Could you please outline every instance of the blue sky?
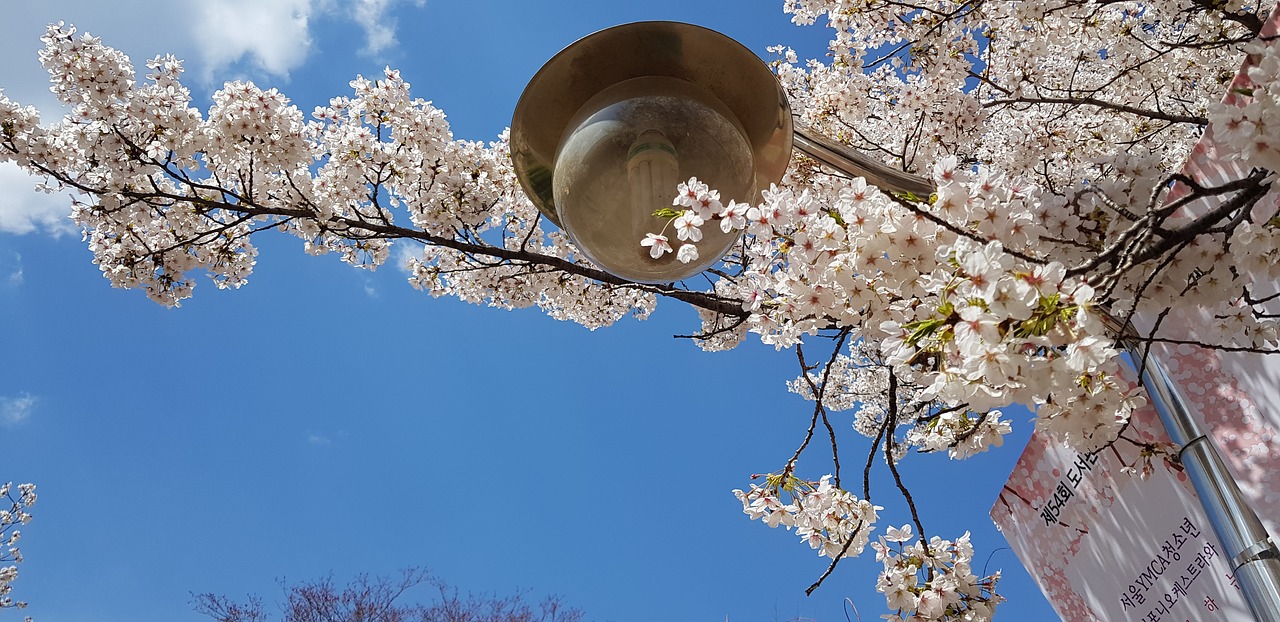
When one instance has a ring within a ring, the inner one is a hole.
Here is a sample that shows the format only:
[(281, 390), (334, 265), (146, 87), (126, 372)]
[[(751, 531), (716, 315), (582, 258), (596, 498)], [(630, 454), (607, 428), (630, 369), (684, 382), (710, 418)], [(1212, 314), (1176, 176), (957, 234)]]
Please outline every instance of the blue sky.
[[(784, 389), (797, 372), (794, 354), (749, 342), (732, 353), (708, 354), (673, 336), (696, 328), (694, 312), (663, 300), (653, 318), (592, 332), (530, 311), (504, 312), (428, 297), (412, 289), (393, 265), (370, 274), (303, 253), (296, 239), (266, 236), (256, 270), (245, 289), (226, 293), (203, 283), (180, 309), (159, 308), (140, 293), (111, 289), (64, 220), (66, 199), (36, 195), (11, 170), (0, 168), (0, 479), (36, 483), (41, 497), (24, 532), (22, 572), (13, 592), (39, 622), (199, 620), (188, 604), (192, 591), (277, 596), (276, 580), (389, 573), (410, 565), (424, 565), (465, 591), (557, 593), (598, 620), (844, 620), (847, 597), (866, 620), (879, 619), (885, 600), (873, 590), (874, 559), (848, 560), (811, 598), (802, 593), (826, 565), (792, 535), (747, 520), (729, 491), (749, 484), (748, 474), (779, 469), (803, 436), (810, 405)], [(459, 138), (490, 139), (502, 131), (525, 83), (545, 60), (578, 37), (618, 23), (647, 19), (688, 21), (720, 30), (762, 54), (766, 46), (785, 42), (808, 56), (823, 54), (824, 30), (792, 26), (777, 1), (516, 2), (505, 0), (346, 3), (335, 0), (273, 0), (155, 3), (59, 0), (10, 6), (0, 27), (0, 84), (10, 96), (55, 112), (36, 55), (44, 23), (64, 19), (126, 51), (136, 63), (164, 51), (184, 57), (198, 102), (226, 79), (247, 78), (282, 89), (305, 111), (346, 91), (355, 74), (377, 75), (388, 63), (447, 113)], [(960, 464), (935, 455), (909, 461), (906, 478), (921, 500), (927, 530), (949, 538), (971, 529), (981, 558), (1004, 570), (1005, 619), (1047, 620), (1055, 617), (986, 515), (1031, 428), (1024, 412), (1005, 449)], [(872, 499), (887, 508), (881, 527), (908, 519), (882, 471)], [(828, 470), (815, 456), (801, 468), (815, 478)], [(863, 449), (845, 426), (847, 456)]]

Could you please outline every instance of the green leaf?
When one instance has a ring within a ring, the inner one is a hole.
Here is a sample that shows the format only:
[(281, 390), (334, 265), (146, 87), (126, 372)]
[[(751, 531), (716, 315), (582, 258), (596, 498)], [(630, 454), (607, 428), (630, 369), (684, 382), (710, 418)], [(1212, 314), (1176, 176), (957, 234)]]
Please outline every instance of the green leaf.
[(936, 193), (930, 194), (927, 200), (912, 192), (905, 191), (903, 192), (894, 192), (890, 194), (905, 201), (920, 203), (927, 203), (931, 204), (937, 201), (937, 197)]
[(909, 323), (904, 326), (911, 333), (907, 340), (908, 345), (917, 345), (921, 340), (928, 338), (940, 328), (946, 326), (947, 322), (944, 318), (930, 318)]

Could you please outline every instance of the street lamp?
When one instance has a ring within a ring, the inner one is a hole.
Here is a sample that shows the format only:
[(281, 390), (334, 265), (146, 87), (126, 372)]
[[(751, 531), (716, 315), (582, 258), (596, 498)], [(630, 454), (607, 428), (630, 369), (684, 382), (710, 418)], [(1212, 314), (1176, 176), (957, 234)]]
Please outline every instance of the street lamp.
[[(722, 192), (722, 201), (757, 202), (759, 191), (782, 179), (794, 146), (821, 163), (887, 190), (929, 196), (935, 188), (927, 178), (898, 171), (792, 122), (787, 97), (767, 66), (741, 44), (713, 30), (675, 22), (639, 22), (610, 28), (580, 39), (549, 60), (530, 81), (515, 108), (510, 141), (514, 166), (521, 185), (543, 215), (563, 229), (588, 258), (609, 273), (636, 282), (669, 283), (698, 274), (718, 261), (738, 238), (708, 226), (698, 261), (683, 265), (668, 254), (654, 260), (639, 244), (645, 233), (661, 231), (668, 221), (652, 212), (672, 205), (677, 183), (694, 176)], [(1172, 440), (1181, 447), (1180, 456), (1256, 619), (1280, 622), (1280, 552), (1246, 502), (1210, 440), (1198, 426), (1160, 361), (1148, 359), (1141, 378)], [(1135, 361), (1139, 352), (1131, 330), (1106, 317)]]
[(753, 53), (729, 37), (698, 26), (671, 22), (641, 22), (605, 29), (573, 43), (548, 61), (530, 81), (515, 108), (510, 140), (513, 163), (522, 186), (544, 216), (564, 230), (583, 253), (605, 271), (635, 282), (669, 283), (698, 274), (717, 262), (739, 237), (704, 226), (699, 259), (685, 265), (669, 253), (655, 260), (640, 244), (646, 233), (660, 233), (670, 220), (652, 215), (661, 208), (671, 208), (678, 183), (696, 177), (721, 193), (721, 201), (757, 202), (760, 191), (781, 180), (791, 158), (793, 130), (788, 98), (768, 67)]

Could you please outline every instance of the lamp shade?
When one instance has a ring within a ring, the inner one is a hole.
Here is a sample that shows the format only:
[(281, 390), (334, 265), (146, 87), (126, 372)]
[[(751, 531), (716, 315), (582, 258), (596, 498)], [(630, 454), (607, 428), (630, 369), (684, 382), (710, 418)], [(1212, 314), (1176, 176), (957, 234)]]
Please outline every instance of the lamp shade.
[(792, 123), (785, 94), (765, 63), (740, 44), (722, 34), (697, 26), (671, 22), (640, 22), (607, 29), (579, 40), (549, 60), (530, 82), (517, 104), (510, 134), (513, 163), (522, 187), (546, 217), (562, 228), (589, 259), (613, 275), (637, 282), (666, 283), (686, 278), (709, 268), (732, 246), (738, 235), (723, 234), (715, 221), (703, 224), (698, 259), (684, 264), (672, 252), (655, 259), (640, 243), (646, 233), (665, 234), (675, 248), (681, 246), (666, 217), (654, 216), (656, 210), (672, 207), (677, 184), (694, 176), (720, 192), (722, 201), (756, 202), (759, 191), (782, 179), (792, 148)]

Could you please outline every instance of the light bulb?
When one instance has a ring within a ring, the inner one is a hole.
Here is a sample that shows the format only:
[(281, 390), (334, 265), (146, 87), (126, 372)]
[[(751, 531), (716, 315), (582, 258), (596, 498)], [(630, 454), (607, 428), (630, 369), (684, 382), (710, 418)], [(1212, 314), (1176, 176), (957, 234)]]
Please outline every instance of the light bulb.
[(643, 226), (647, 220), (643, 218), (664, 207), (672, 207), (675, 196), (675, 190), (679, 182), (677, 154), (673, 145), (660, 131), (650, 129), (642, 131), (628, 151), (627, 177), (630, 190), (631, 210), (633, 226)]
[(593, 96), (572, 118), (556, 152), (553, 180), (554, 203), (561, 225), (584, 255), (609, 273), (637, 282), (670, 283), (698, 274), (717, 262), (740, 236), (721, 232), (718, 222), (710, 219), (702, 226), (703, 238), (698, 242), (700, 259), (686, 264), (677, 260), (674, 251), (654, 260), (640, 242), (647, 233), (664, 233), (677, 250), (681, 244), (667, 219), (653, 215), (656, 210), (672, 207), (679, 183), (694, 176), (720, 192), (722, 201), (755, 202), (757, 190), (752, 148), (740, 123), (721, 101), (703, 87), (675, 78), (649, 75), (620, 82)]

